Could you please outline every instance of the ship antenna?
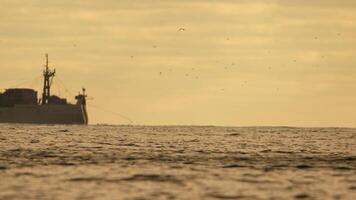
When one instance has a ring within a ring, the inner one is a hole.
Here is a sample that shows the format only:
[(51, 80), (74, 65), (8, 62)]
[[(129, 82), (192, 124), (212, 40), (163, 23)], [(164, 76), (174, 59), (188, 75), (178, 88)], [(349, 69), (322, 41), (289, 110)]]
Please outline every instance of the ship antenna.
[(46, 71), (48, 71), (48, 54), (46, 54)]
[(49, 69), (48, 54), (46, 54), (46, 67), (44, 71), (43, 70), (44, 82), (42, 98), (42, 105), (48, 104), (49, 103), (50, 95), (50, 89), (53, 77), (55, 76), (55, 70), (52, 71)]

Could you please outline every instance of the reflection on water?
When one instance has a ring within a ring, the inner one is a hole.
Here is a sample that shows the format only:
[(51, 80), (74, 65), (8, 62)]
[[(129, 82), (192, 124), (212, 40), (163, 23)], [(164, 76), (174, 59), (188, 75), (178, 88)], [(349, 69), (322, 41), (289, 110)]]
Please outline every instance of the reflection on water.
[(238, 128), (226, 127), (132, 126), (52, 126), (26, 125), (3, 125), (0, 128), (0, 199), (356, 199), (356, 129), (332, 128), (314, 128), (262, 127), (258, 128), (252, 127)]

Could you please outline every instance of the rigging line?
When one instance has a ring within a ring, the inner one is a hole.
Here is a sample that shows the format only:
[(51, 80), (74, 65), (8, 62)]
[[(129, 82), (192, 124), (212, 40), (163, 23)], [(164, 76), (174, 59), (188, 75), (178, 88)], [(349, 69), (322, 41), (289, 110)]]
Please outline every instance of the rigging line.
[(39, 80), (43, 77), (39, 77), (35, 78), (32, 82), (30, 82), (29, 86), (32, 87), (40, 86), (41, 84), (40, 85)]
[(30, 83), (30, 84), (37, 80), (39, 78), (37, 75), (37, 77), (29, 81), (29, 80), (24, 81), (14, 86), (13, 87), (13, 88), (17, 88), (17, 87), (25, 85), (26, 83)]
[(16, 85), (11, 86), (12, 88), (16, 88), (25, 84), (29, 81), (27, 80), (22, 82), (21, 82)]
[(58, 83), (57, 85), (57, 82), (53, 82), (55, 83), (52, 83), (52, 90), (56, 92), (56, 93), (60, 98), (61, 94), (61, 87)]
[(68, 89), (58, 75), (56, 76), (57, 84), (58, 82), (60, 86), (61, 85), (64, 89), (66, 93), (72, 95), (76, 95), (76, 92), (73, 91)]
[(62, 91), (66, 92), (66, 90), (65, 85), (64, 87), (62, 83), (61, 85), (61, 81), (58, 79), (58, 75), (56, 75), (56, 81), (53, 81), (53, 76), (51, 80), (52, 91), (53, 89), (56, 93), (57, 91), (57, 95), (61, 96)]
[(69, 93), (65, 87), (61, 82), (62, 81), (57, 80), (54, 84), (54, 85), (57, 89), (59, 92), (63, 91), (67, 94), (71, 95), (73, 94)]
[(130, 124), (133, 124), (133, 121), (129, 118), (124, 115), (121, 114), (116, 112), (107, 110), (99, 106), (94, 105), (90, 104), (88, 104), (89, 106), (95, 108), (104, 112), (105, 112), (115, 115), (119, 116), (124, 119), (130, 122)]

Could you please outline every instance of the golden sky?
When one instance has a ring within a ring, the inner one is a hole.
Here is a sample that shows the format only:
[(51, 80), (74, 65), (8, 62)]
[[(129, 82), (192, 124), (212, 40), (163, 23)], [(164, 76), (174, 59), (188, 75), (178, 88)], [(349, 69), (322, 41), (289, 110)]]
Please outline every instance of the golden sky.
[(162, 124), (256, 126), (275, 125), (306, 126), (356, 126), (356, 1), (350, 0), (185, 0), (0, 0), (0, 88), (19, 87), (34, 87), (39, 89), (41, 85), (41, 72), (44, 62), (44, 54), (49, 53), (50, 63), (58, 71), (52, 91), (73, 101), (74, 95), (84, 86), (91, 97), (89, 108), (91, 123), (129, 123), (125, 119), (103, 109), (128, 116), (137, 124)]

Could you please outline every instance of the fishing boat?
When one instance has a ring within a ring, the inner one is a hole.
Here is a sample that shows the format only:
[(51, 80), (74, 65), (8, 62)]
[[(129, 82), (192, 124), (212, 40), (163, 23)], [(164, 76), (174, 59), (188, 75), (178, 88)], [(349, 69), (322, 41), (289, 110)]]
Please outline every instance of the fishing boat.
[(81, 92), (75, 97), (76, 103), (73, 104), (66, 101), (68, 100), (55, 95), (51, 95), (51, 86), (57, 70), (50, 70), (48, 62), (48, 56), (46, 53), (46, 61), (45, 68), (43, 71), (43, 86), (42, 97), (38, 98), (38, 92), (30, 88), (14, 88), (6, 89), (4, 92), (0, 93), (0, 123), (22, 123), (45, 124), (81, 124), (85, 125), (88, 124), (88, 116), (86, 106), (86, 92), (84, 87)]

